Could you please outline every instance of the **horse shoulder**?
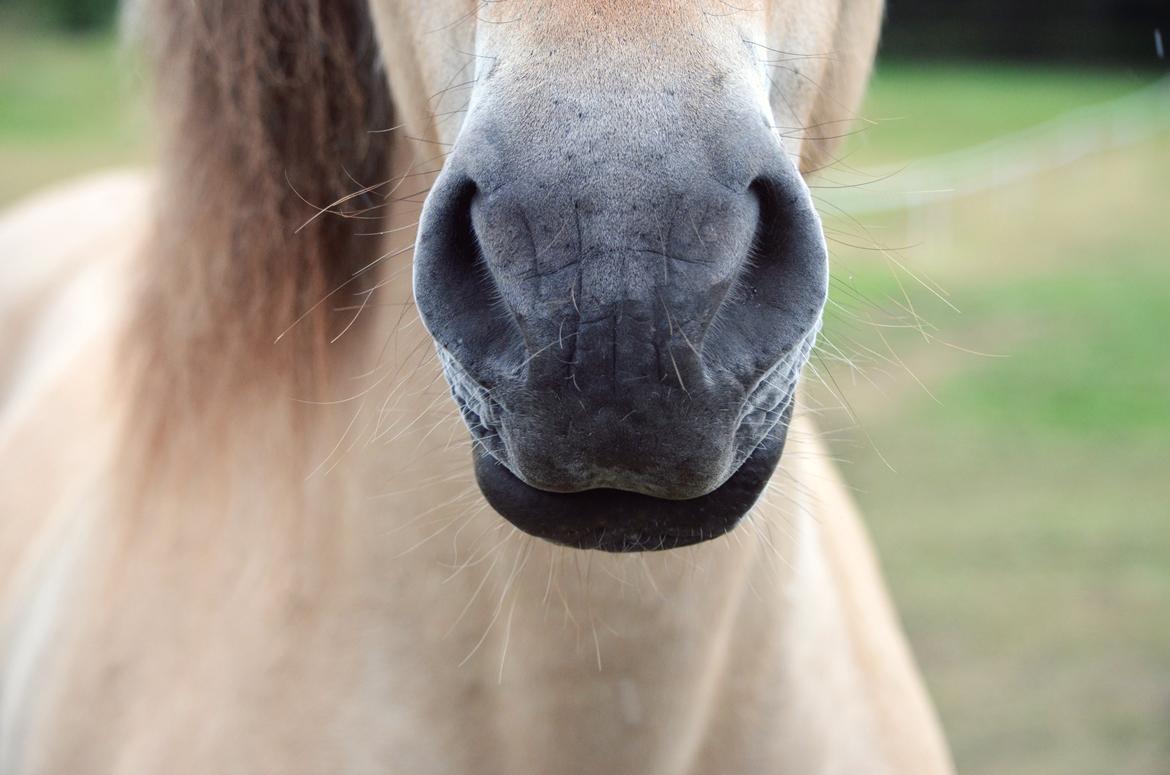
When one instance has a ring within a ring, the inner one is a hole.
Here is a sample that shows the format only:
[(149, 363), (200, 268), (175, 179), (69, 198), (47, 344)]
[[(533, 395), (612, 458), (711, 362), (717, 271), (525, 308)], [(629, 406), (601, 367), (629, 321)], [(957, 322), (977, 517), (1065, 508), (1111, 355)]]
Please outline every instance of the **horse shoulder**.
[(26, 637), (53, 608), (43, 596), (52, 595), (61, 562), (75, 536), (76, 518), (91, 501), (112, 448), (115, 397), (111, 388), (126, 283), (148, 223), (150, 178), (142, 173), (116, 172), (91, 177), (31, 198), (0, 217), (0, 674), (5, 708), (13, 704)]
[(954, 772), (938, 721), (930, 703), (888, 593), (870, 537), (852, 497), (813, 424), (803, 416), (795, 428), (809, 448), (802, 458), (802, 483), (812, 491), (811, 505), (820, 547), (844, 630), (844, 639), (851, 652), (859, 698), (868, 708), (875, 744), (881, 748), (881, 759), (889, 763), (891, 772), (912, 772), (924, 775), (945, 775)]

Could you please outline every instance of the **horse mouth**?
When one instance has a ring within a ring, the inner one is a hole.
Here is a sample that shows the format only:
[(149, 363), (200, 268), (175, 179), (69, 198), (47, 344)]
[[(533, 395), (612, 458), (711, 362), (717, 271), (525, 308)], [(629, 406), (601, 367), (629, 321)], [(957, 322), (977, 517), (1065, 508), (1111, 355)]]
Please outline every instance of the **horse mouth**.
[(770, 479), (781, 457), (794, 401), (790, 398), (779, 421), (736, 471), (716, 489), (700, 497), (676, 500), (616, 489), (592, 489), (575, 492), (550, 492), (527, 484), (478, 444), (473, 454), (477, 483), (491, 507), (517, 528), (533, 536), (568, 547), (618, 553), (668, 550), (712, 540), (731, 531), (756, 503)]

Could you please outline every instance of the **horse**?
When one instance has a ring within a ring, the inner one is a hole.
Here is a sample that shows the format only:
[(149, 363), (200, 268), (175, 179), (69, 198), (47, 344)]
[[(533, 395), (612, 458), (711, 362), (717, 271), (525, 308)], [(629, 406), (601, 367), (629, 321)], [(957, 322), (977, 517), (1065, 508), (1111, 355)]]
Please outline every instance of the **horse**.
[(3, 775), (186, 773), (891, 773), (951, 773), (949, 755), (852, 501), (797, 395), (797, 381), (818, 332), (827, 288), (828, 255), (805, 177), (828, 165), (858, 106), (873, 59), (882, 15), (881, 0), (200, 0), (146, 0), (126, 10), (127, 28), (153, 66), (161, 160), (155, 170), (105, 173), (31, 198), (0, 219), (0, 765)]

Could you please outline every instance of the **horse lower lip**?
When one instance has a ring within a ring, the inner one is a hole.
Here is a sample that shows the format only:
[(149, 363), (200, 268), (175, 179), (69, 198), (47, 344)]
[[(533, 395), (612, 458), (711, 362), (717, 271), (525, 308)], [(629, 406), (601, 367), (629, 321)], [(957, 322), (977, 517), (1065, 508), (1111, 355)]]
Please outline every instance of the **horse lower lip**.
[(713, 539), (730, 531), (757, 501), (781, 456), (794, 401), (790, 401), (775, 429), (726, 482), (707, 495), (688, 500), (670, 500), (618, 490), (598, 489), (572, 493), (554, 493), (528, 486), (481, 448), (473, 452), (477, 481), (486, 499), (498, 513), (522, 531), (551, 542), (577, 548), (619, 552), (650, 551), (676, 548)]

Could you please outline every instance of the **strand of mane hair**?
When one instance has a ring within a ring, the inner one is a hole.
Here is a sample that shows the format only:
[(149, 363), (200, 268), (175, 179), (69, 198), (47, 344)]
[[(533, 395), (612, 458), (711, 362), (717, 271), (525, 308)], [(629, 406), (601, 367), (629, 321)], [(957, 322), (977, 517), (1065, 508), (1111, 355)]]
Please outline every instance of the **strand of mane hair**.
[[(176, 412), (197, 416), (241, 390), (271, 390), (273, 378), (292, 382), (284, 394), (313, 390), (328, 364), (330, 327), (336, 327), (325, 304), (297, 324), (295, 333), (277, 343), (278, 334), (346, 282), (380, 250), (377, 239), (355, 236), (354, 220), (318, 210), (387, 175), (389, 140), (370, 131), (392, 125), (389, 92), (364, 0), (142, 0), (135, 9), (153, 66), (161, 150), (155, 224), (144, 255), (145, 273), (134, 294), (129, 353), (138, 404), (174, 418)], [(377, 213), (382, 200), (371, 192), (346, 202), (349, 210)]]

